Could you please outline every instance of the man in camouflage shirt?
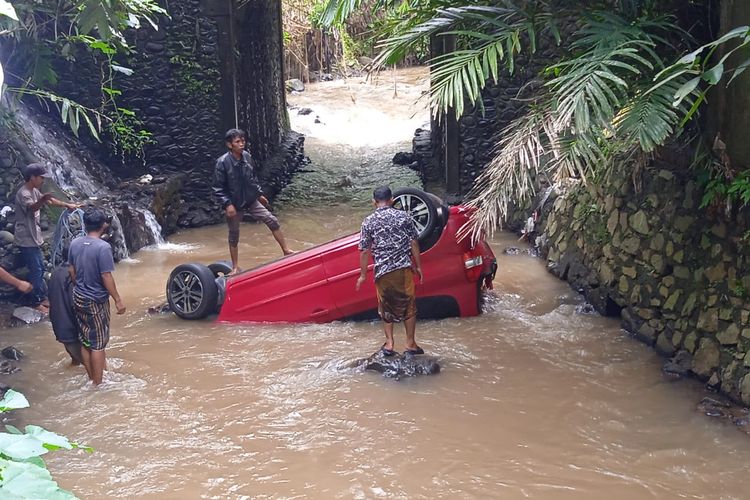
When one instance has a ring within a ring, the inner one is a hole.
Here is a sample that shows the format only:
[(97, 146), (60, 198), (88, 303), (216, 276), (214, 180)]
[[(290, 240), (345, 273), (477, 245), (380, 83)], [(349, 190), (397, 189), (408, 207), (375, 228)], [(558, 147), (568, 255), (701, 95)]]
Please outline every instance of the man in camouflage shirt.
[(376, 210), (363, 221), (359, 246), (360, 254), (360, 274), (355, 287), (358, 291), (366, 277), (370, 253), (374, 261), (374, 275), (378, 301), (378, 311), (383, 323), (386, 340), (381, 349), (386, 356), (394, 355), (393, 323), (404, 322), (406, 334), (406, 354), (412, 355), (425, 353), (415, 342), (416, 310), (414, 271), (422, 284), (423, 280), (417, 234), (411, 217), (408, 213), (392, 208), (393, 198), (390, 187), (384, 186), (374, 190), (373, 196)]

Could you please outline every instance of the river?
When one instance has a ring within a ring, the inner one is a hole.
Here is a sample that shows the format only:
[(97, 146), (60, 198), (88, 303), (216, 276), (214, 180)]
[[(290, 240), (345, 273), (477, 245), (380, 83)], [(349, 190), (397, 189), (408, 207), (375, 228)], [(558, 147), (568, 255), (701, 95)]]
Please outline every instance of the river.
[[(438, 357), (444, 370), (436, 376), (397, 380), (344, 368), (351, 360), (369, 355), (382, 344), (380, 325), (368, 322), (315, 325), (254, 324), (236, 325), (183, 321), (172, 315), (149, 315), (146, 308), (163, 301), (166, 278), (174, 266), (191, 260), (206, 263), (227, 258), (225, 226), (180, 231), (159, 247), (143, 250), (117, 265), (115, 276), (129, 311), (114, 317), (105, 384), (93, 389), (81, 368), (71, 368), (48, 323), (6, 330), (2, 341), (26, 352), (21, 371), (8, 379), (26, 394), (32, 406), (9, 417), (14, 425), (37, 424), (95, 448), (94, 454), (58, 451), (48, 455), (49, 468), (60, 484), (83, 498), (223, 499), (260, 498), (374, 498), (633, 499), (649, 498), (746, 499), (750, 441), (733, 426), (703, 416), (694, 409), (705, 390), (696, 381), (670, 381), (661, 374), (662, 359), (649, 348), (625, 334), (614, 319), (575, 312), (581, 297), (545, 271), (544, 261), (528, 256), (502, 254), (504, 247), (516, 245), (516, 236), (500, 232), (490, 240), (500, 263), (494, 286), (480, 317), (419, 322), (416, 337), (428, 353)], [(292, 248), (302, 249), (354, 231), (369, 210), (369, 193), (374, 183), (418, 184), (415, 173), (389, 164), (393, 153), (408, 149), (412, 130), (426, 120), (426, 113), (410, 103), (427, 88), (422, 72), (400, 72), (397, 99), (389, 73), (379, 83), (323, 82), (290, 99), (294, 105), (315, 107), (315, 115), (292, 116), (295, 126), (309, 134), (305, 147), (313, 163), (285, 190), (275, 207)], [(246, 224), (241, 229), (240, 262), (246, 268), (280, 256), (280, 252), (264, 225)], [(357, 119), (343, 111), (348, 106), (364, 109)], [(403, 348), (403, 333), (397, 329), (397, 349)]]

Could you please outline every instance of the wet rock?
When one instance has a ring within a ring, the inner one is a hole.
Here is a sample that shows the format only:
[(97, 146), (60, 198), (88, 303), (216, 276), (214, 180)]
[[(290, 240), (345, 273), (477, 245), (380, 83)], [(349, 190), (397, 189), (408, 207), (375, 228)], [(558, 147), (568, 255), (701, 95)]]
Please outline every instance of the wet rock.
[(42, 320), (44, 316), (44, 314), (37, 310), (30, 307), (25, 306), (21, 306), (14, 309), (12, 316), (15, 320), (17, 320), (26, 324), (31, 324), (36, 323)]
[(589, 303), (584, 303), (576, 306), (575, 309), (576, 314), (587, 315), (594, 315), (598, 314), (595, 307)]
[(436, 357), (421, 355), (407, 355), (397, 354), (393, 356), (386, 356), (379, 350), (368, 358), (357, 360), (351, 366), (367, 370), (376, 371), (383, 374), (385, 377), (398, 379), (402, 377), (408, 377), (422, 375), (432, 375), (440, 372), (440, 366)]
[(0, 231), (0, 241), (3, 243), (13, 243), (14, 241), (14, 234), (8, 231)]
[(19, 350), (13, 346), (9, 346), (1, 350), (0, 352), (5, 358), (13, 360), (19, 360), (24, 356), (23, 352)]
[(539, 251), (535, 248), (526, 248), (510, 247), (506, 247), (503, 251), (504, 254), (509, 255), (527, 255), (535, 257), (539, 257)]
[(22, 370), (9, 360), (0, 360), (0, 374), (4, 374), (7, 375), (15, 373)]
[(305, 85), (301, 80), (297, 79), (290, 79), (285, 82), (286, 89), (289, 91), (303, 92), (305, 89)]
[(298, 109), (298, 115), (308, 115), (312, 113), (314, 111), (310, 108), (305, 107)]
[(707, 416), (717, 418), (725, 419), (735, 425), (746, 434), (750, 434), (750, 409), (742, 408), (727, 401), (711, 397), (706, 397), (697, 404), (697, 410)]
[(163, 314), (171, 312), (171, 308), (168, 302), (166, 301), (158, 305), (149, 307), (147, 311), (149, 315)]
[(406, 152), (399, 152), (394, 155), (392, 162), (398, 165), (408, 165), (417, 161), (417, 158), (415, 154)]
[(672, 358), (663, 365), (662, 370), (665, 374), (679, 378), (687, 375), (692, 364), (692, 355), (687, 351), (681, 350)]

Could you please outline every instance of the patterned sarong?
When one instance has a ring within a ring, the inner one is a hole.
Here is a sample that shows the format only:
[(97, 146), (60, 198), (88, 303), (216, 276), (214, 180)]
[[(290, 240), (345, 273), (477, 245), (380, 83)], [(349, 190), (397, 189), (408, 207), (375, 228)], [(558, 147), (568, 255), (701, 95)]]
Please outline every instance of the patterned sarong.
[(398, 323), (414, 317), (416, 313), (415, 287), (414, 282), (413, 273), (410, 268), (403, 268), (388, 273), (382, 276), (375, 281), (379, 305), (378, 310), (379, 314), (384, 322), (389, 323)]
[(101, 350), (105, 348), (109, 340), (110, 310), (109, 300), (102, 302), (97, 302), (82, 296), (74, 291), (74, 306), (80, 341), (83, 345), (92, 350)]

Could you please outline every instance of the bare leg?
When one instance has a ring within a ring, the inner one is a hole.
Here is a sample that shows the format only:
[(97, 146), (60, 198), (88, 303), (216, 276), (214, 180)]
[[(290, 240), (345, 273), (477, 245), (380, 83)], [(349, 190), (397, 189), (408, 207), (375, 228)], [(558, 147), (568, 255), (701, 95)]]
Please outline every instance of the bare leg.
[(275, 230), (272, 230), (272, 234), (275, 239), (279, 245), (284, 255), (289, 255), (295, 252), (290, 250), (286, 244), (284, 235), (280, 228)]
[(86, 347), (82, 346), (81, 350), (82, 362), (86, 370), (88, 377), (92, 380), (91, 369), (91, 350)]
[(406, 333), (406, 349), (415, 349), (418, 347), (415, 340), (416, 315), (404, 321), (404, 325)]
[(81, 344), (77, 342), (63, 344), (71, 359), (71, 366), (78, 366), (82, 364), (82, 348)]
[(229, 246), (230, 256), (232, 264), (232, 269), (231, 274), (237, 274), (240, 270), (238, 266), (238, 246), (233, 246), (230, 244)]
[(95, 385), (101, 384), (103, 376), (103, 372), (106, 365), (106, 360), (105, 349), (99, 350), (93, 350), (90, 352), (91, 372), (91, 379)]
[(383, 328), (386, 338), (385, 346), (384, 344), (385, 349), (393, 350), (394, 346), (393, 329), (393, 323), (389, 323), (383, 322)]

